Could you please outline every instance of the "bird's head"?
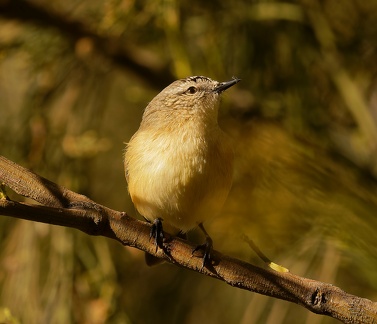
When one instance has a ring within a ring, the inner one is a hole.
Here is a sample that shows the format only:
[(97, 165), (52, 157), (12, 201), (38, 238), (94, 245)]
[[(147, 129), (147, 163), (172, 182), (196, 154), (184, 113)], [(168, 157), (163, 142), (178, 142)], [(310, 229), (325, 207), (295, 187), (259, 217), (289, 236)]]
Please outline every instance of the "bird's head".
[(160, 92), (147, 106), (144, 113), (143, 120), (149, 119), (164, 118), (172, 119), (179, 116), (185, 118), (189, 118), (193, 116), (198, 116), (217, 119), (217, 112), (220, 99), (220, 94), (230, 87), (237, 83), (241, 80), (236, 78), (226, 82), (219, 82), (203, 76), (192, 76), (187, 78), (178, 80), (172, 83)]

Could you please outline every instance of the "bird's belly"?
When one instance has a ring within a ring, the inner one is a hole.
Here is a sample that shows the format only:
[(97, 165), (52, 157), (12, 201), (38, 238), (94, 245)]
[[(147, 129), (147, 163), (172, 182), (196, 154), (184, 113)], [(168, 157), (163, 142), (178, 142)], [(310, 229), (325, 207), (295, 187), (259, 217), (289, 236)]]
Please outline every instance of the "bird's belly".
[(174, 234), (179, 231), (185, 232), (195, 227), (218, 213), (226, 198), (231, 184), (231, 165), (226, 165), (230, 157), (221, 157), (222, 165), (217, 161), (213, 161), (208, 152), (187, 152), (178, 150), (173, 154), (167, 155), (160, 152), (154, 157), (146, 155), (143, 162), (139, 159), (139, 167), (143, 168), (142, 175), (143, 179), (129, 178), (129, 189), (133, 202), (140, 214), (150, 221), (159, 218), (164, 219), (164, 229)]

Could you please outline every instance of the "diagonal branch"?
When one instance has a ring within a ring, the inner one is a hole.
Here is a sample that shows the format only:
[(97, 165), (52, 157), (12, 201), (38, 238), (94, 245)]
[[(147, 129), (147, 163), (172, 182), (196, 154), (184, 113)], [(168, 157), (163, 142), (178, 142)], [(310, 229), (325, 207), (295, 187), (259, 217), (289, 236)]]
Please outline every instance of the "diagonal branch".
[(377, 323), (377, 304), (369, 300), (348, 294), (339, 288), (329, 284), (301, 277), (288, 272), (284, 273), (268, 269), (263, 269), (214, 251), (212, 256), (213, 262), (210, 267), (201, 269), (202, 260), (192, 253), (194, 246), (187, 241), (167, 235), (167, 239), (164, 243), (164, 250), (156, 249), (149, 237), (150, 225), (144, 222), (129, 217), (126, 213), (113, 210), (97, 204), (86, 197), (69, 190), (37, 175), (26, 169), (0, 156), (0, 182), (5, 184), (21, 195), (32, 198), (44, 206), (33, 205), (12, 201), (5, 199), (0, 199), (0, 214), (22, 219), (76, 228), (90, 235), (100, 235), (117, 240), (125, 245), (134, 247), (166, 260), (180, 266), (223, 281), (232, 286), (299, 304), (316, 313), (330, 316), (346, 323)]

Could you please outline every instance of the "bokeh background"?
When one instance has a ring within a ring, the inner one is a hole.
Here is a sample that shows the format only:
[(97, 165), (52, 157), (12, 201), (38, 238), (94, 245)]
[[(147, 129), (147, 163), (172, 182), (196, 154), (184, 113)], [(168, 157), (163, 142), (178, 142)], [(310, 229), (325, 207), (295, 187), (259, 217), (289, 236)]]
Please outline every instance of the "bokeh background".
[[(206, 225), (217, 250), (264, 267), (241, 236), (247, 235), (273, 260), (299, 275), (335, 284), (350, 293), (377, 301), (377, 85), (377, 1), (351, 0), (250, 1), (104, 0), (79, 1), (75, 0), (13, 0), (0, 2), (0, 154), (51, 180), (83, 194), (104, 205), (138, 216), (128, 196), (122, 161), (124, 146), (138, 127), (144, 107), (156, 94), (173, 80), (191, 75), (205, 75), (222, 82), (236, 76), (243, 80), (224, 95), (219, 123), (233, 139), (236, 155), (234, 185), (222, 214)], [(142, 253), (105, 238), (87, 236), (77, 230), (0, 217), (0, 320), (5, 323), (335, 323), (333, 319), (312, 314), (299, 306), (230, 287), (223, 283), (168, 264), (148, 268)], [(200, 242), (204, 237), (194, 231), (190, 235), (191, 240)]]

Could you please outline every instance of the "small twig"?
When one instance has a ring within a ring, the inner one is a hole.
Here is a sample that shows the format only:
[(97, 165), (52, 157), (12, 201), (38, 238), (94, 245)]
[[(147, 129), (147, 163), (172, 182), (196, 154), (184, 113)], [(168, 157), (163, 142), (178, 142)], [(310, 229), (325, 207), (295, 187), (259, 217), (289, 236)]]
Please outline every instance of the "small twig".
[(271, 261), (258, 247), (254, 242), (254, 241), (244, 234), (242, 235), (242, 239), (246, 241), (249, 245), (251, 248), (266, 265), (272, 269), (279, 272), (289, 272), (289, 269), (286, 268), (276, 263)]

